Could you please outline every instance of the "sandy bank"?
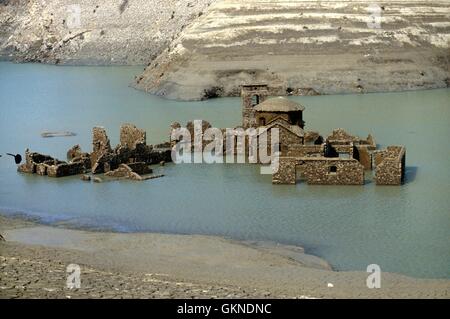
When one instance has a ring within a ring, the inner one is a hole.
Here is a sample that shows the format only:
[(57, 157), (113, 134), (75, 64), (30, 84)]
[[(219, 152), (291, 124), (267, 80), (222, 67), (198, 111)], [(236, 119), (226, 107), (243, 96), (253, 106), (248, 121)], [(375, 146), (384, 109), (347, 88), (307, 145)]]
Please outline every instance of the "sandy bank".
[[(376, 298), (402, 297), (425, 298), (448, 298), (450, 294), (450, 280), (415, 279), (395, 274), (382, 274), (382, 289), (367, 289), (366, 284), (367, 272), (337, 272), (330, 270), (326, 262), (316, 257), (304, 254), (301, 248), (237, 242), (216, 237), (189, 235), (175, 235), (146, 233), (138, 234), (127, 234), (76, 230), (45, 226), (17, 219), (0, 217), (0, 232), (7, 242), (0, 242), (1, 270), (0, 297), (80, 297), (84, 296), (97, 297), (189, 298), (194, 297), (218, 298), (245, 297), (289, 297), (342, 298), (347, 297)], [(82, 288), (77, 291), (69, 291), (64, 288), (66, 280), (65, 266), (72, 263), (79, 264), (81, 268)], [(332, 283), (334, 288), (328, 287), (328, 283)]]

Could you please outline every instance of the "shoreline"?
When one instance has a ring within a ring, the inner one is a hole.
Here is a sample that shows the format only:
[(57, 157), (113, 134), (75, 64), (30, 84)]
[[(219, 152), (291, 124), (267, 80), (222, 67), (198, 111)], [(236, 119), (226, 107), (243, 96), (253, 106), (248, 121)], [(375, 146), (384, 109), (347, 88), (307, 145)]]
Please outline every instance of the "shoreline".
[[(368, 272), (334, 272), (325, 260), (306, 254), (301, 247), (259, 242), (242, 242), (213, 236), (146, 233), (116, 233), (105, 231), (82, 230), (42, 225), (32, 221), (0, 215), (0, 232), (7, 241), (0, 242), (1, 272), (14, 275), (0, 276), (0, 298), (46, 298), (50, 297), (67, 298), (242, 298), (450, 298), (450, 279), (417, 279), (398, 274), (383, 273), (381, 289), (367, 289), (366, 282)], [(82, 288), (75, 290), (66, 290), (66, 266), (73, 263), (81, 265)], [(334, 287), (327, 287), (330, 282)]]
[[(297, 94), (294, 93), (290, 94), (282, 92), (277, 92), (271, 95), (272, 96), (298, 97), (331, 96), (360, 95), (385, 94), (410, 93), (442, 90), (446, 90), (450, 89), (450, 84), (446, 86), (440, 86), (438, 85), (426, 87), (410, 87), (406, 86), (398, 89), (374, 90), (368, 90), (355, 92), (351, 91), (337, 92), (323, 92), (317, 95)], [(88, 64), (73, 62), (75, 63), (66, 63), (56, 64), (48, 62), (28, 61), (24, 61), (9, 59), (0, 55), (0, 63), (8, 63), (22, 65), (31, 64), (54, 67), (69, 67), (96, 68), (98, 67), (103, 68), (107, 68), (111, 67), (116, 68), (144, 68), (145, 65), (138, 64), (134, 65), (124, 64)], [(241, 94), (236, 92), (215, 97), (205, 98), (174, 98), (169, 96), (157, 94), (151, 92), (143, 91), (137, 87), (132, 78), (129, 79), (128, 87), (138, 91), (165, 100), (179, 102), (203, 102), (216, 99), (225, 98), (239, 98)]]

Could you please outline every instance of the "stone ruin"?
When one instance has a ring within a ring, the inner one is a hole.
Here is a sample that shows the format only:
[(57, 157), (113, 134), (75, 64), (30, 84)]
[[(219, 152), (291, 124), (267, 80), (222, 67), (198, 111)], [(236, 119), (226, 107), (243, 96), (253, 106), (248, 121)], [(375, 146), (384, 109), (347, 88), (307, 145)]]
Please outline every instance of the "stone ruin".
[(105, 176), (110, 177), (121, 179), (128, 179), (137, 181), (141, 181), (151, 179), (162, 177), (164, 175), (150, 175), (153, 171), (149, 166), (142, 162), (140, 163), (120, 164), (118, 168), (112, 171), (105, 173)]
[[(267, 98), (267, 88), (260, 85), (243, 87), (242, 93), (243, 123), (240, 129), (253, 128), (278, 128), (280, 133), (279, 140), (280, 146), (279, 169), (272, 176), (272, 183), (277, 184), (295, 184), (298, 177), (302, 177), (308, 184), (331, 185), (363, 185), (365, 181), (365, 171), (375, 169), (375, 180), (377, 185), (399, 185), (404, 182), (405, 160), (405, 148), (401, 146), (390, 146), (385, 150), (377, 150), (377, 145), (373, 136), (369, 134), (365, 139), (350, 134), (341, 128), (336, 129), (324, 139), (318, 132), (304, 130), (303, 112), (305, 108), (299, 104), (284, 98)], [(235, 140), (234, 149), (228, 148), (226, 130), (220, 129), (224, 138), (223, 145), (223, 154), (235, 153), (238, 146), (238, 140)], [(194, 149), (194, 123), (190, 121), (185, 125), (191, 136), (191, 148)], [(212, 125), (206, 121), (201, 121), (201, 134)], [(180, 124), (176, 122), (171, 125), (172, 130), (181, 128)], [(211, 142), (202, 140), (201, 150)], [(173, 140), (171, 144), (172, 148), (180, 140)], [(247, 135), (243, 142), (249, 145), (249, 139)], [(265, 153), (270, 154), (270, 142)], [(268, 131), (268, 139), (270, 139), (270, 131)]]
[(137, 164), (146, 165), (158, 164), (162, 162), (171, 162), (171, 152), (170, 143), (166, 143), (157, 145), (146, 145), (146, 132), (131, 124), (125, 124), (121, 126), (120, 135), (120, 144), (113, 149), (111, 148), (109, 139), (104, 128), (100, 127), (94, 127), (93, 132), (93, 151), (91, 154), (91, 165), (93, 174), (104, 173), (117, 169), (122, 164), (133, 164), (136, 168)]
[(85, 153), (79, 153), (67, 162), (56, 159), (48, 155), (44, 155), (36, 152), (31, 152), (27, 149), (25, 152), (25, 163), (18, 166), (18, 171), (24, 173), (36, 174), (41, 176), (58, 177), (81, 174), (85, 173), (89, 168), (89, 154)]
[(364, 185), (365, 171), (375, 169), (375, 180), (377, 185), (400, 185), (404, 183), (405, 163), (405, 155), (406, 151), (403, 146), (389, 146), (384, 150), (378, 150), (374, 138), (370, 135), (365, 139), (361, 139), (346, 132), (340, 128), (333, 131), (321, 145), (296, 145), (289, 148), (286, 155), (281, 155), (279, 159), (279, 170), (272, 175), (272, 183), (277, 184), (295, 184), (299, 176), (305, 179), (308, 184), (325, 185)]
[(390, 146), (383, 150), (377, 150), (377, 145), (372, 135), (364, 139), (351, 135), (341, 128), (335, 130), (325, 139), (317, 132), (304, 131), (303, 112), (305, 108), (301, 105), (285, 98), (268, 98), (269, 89), (267, 85), (260, 84), (256, 85), (244, 85), (241, 92), (242, 104), (242, 127), (267, 128), (278, 128), (280, 133), (280, 147), (279, 168), (272, 176), (272, 183), (277, 184), (295, 184), (297, 180), (297, 174), (304, 178), (308, 184), (337, 185), (364, 185), (364, 171), (375, 169), (375, 180), (377, 185), (400, 185), (404, 183), (405, 169), (405, 146)]
[(119, 178), (127, 178), (133, 180), (143, 180), (158, 177), (162, 175), (142, 176), (153, 173), (149, 165), (170, 162), (171, 160), (171, 152), (170, 143), (164, 143), (156, 146), (146, 144), (146, 132), (131, 124), (123, 124), (120, 129), (120, 144), (113, 149), (111, 145), (105, 129), (101, 127), (93, 127), (93, 150), (90, 154), (82, 151), (80, 146), (76, 145), (67, 151), (67, 161), (61, 161), (50, 156), (32, 152), (27, 149), (25, 154), (26, 162), (18, 167), (19, 172), (42, 175), (46, 175), (50, 177), (59, 177), (82, 174), (89, 172), (93, 174), (105, 173), (105, 176)]
[(373, 159), (375, 170), (375, 180), (377, 185), (399, 185), (404, 183), (405, 175), (405, 170), (406, 152), (405, 147), (401, 146), (390, 146), (386, 148), (388, 149), (375, 151), (373, 155)]

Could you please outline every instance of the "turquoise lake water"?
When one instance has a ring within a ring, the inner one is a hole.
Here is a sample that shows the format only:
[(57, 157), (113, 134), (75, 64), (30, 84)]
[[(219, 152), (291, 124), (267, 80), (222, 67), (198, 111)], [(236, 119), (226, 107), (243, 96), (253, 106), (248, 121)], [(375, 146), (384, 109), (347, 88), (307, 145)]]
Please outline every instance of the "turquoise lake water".
[[(63, 221), (73, 225), (110, 229), (127, 232), (153, 232), (220, 235), (236, 239), (263, 240), (304, 246), (307, 252), (324, 258), (337, 270), (366, 270), (367, 265), (375, 263), (384, 271), (401, 273), (416, 277), (450, 278), (450, 89), (399, 93), (302, 97), (291, 98), (305, 105), (306, 129), (317, 130), (327, 136), (333, 128), (344, 127), (351, 133), (365, 137), (370, 132), (381, 146), (403, 144), (407, 149), (407, 183), (402, 187), (375, 186), (367, 173), (365, 186), (309, 186), (303, 183), (292, 186), (271, 184), (271, 177), (260, 175), (258, 167), (253, 165), (169, 165), (155, 169), (166, 177), (145, 182), (117, 181), (98, 184), (81, 182), (78, 177), (54, 179), (16, 173), (16, 166), (6, 152), (21, 153), (27, 148), (65, 159), (66, 150), (79, 143), (85, 151), (91, 151), (91, 130), (94, 125), (105, 126), (113, 145), (118, 144), (120, 123), (130, 122), (146, 130), (148, 143), (158, 143), (168, 139), (169, 126), (172, 121), (185, 122), (192, 119), (205, 119), (217, 127), (234, 127), (241, 122), (240, 98), (227, 98), (198, 102), (181, 102), (164, 100), (130, 88), (129, 83), (143, 68), (129, 67), (72, 67), (31, 64), (14, 64), (3, 62), (0, 66), (0, 154), (0, 210), (4, 214), (23, 214), (51, 223)], [(78, 136), (46, 139), (40, 136), (41, 131), (74, 131)]]

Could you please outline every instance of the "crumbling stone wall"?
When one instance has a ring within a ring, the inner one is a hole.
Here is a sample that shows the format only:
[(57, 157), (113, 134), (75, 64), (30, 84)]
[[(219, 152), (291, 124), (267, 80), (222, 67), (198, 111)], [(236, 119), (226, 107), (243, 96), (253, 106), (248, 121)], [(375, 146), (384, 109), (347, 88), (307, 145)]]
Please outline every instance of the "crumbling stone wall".
[(363, 165), (365, 170), (371, 170), (372, 168), (372, 154), (370, 150), (369, 149), (370, 147), (366, 145), (360, 145), (356, 146), (356, 151), (358, 155), (359, 162)]
[(401, 146), (388, 146), (387, 149), (374, 152), (375, 180), (377, 185), (400, 185), (404, 183), (405, 173), (405, 169), (406, 151), (405, 147)]
[(354, 146), (353, 142), (349, 142), (351, 143), (345, 144), (330, 143), (329, 146), (332, 147), (333, 151), (337, 152), (339, 158), (340, 153), (341, 154), (348, 154), (349, 158), (354, 158)]
[(255, 117), (255, 112), (254, 107), (259, 104), (265, 101), (269, 95), (268, 85), (247, 85), (249, 86), (244, 85), (241, 89), (242, 105), (242, 110), (243, 126), (245, 129), (251, 127), (257, 127), (257, 120)]
[(343, 129), (341, 128), (337, 128), (332, 131), (332, 133), (325, 139), (331, 144), (348, 144), (351, 142), (358, 140), (358, 138), (348, 133)]
[(151, 145), (146, 145), (146, 133), (131, 124), (126, 124), (121, 127), (121, 143), (114, 149), (112, 149), (106, 131), (103, 127), (94, 127), (92, 132), (93, 134), (93, 150), (91, 154), (83, 152), (80, 146), (76, 145), (69, 149), (67, 153), (68, 162), (60, 161), (50, 156), (44, 155), (26, 150), (25, 155), (25, 163), (17, 167), (19, 172), (29, 173), (41, 175), (47, 175), (51, 177), (59, 177), (79, 174), (83, 174), (90, 170), (94, 174), (103, 173), (115, 170), (122, 164), (128, 164), (136, 176), (131, 177), (142, 180), (139, 174), (147, 174), (151, 171), (148, 166), (152, 164), (157, 164), (163, 162), (172, 162), (170, 143), (159, 144), (156, 148)]
[(328, 144), (331, 148), (332, 152), (336, 152), (338, 156), (344, 153), (349, 155), (349, 157), (359, 160), (366, 170), (372, 170), (372, 151), (377, 148), (376, 143), (372, 135), (369, 134), (366, 139), (362, 139), (356, 136), (354, 136), (348, 133), (342, 128), (337, 129), (333, 130), (332, 134), (328, 136), (326, 140)]
[(142, 176), (142, 174), (148, 174), (152, 173), (152, 169), (151, 169), (144, 163), (133, 163), (131, 164), (120, 164), (118, 168), (109, 172), (105, 173), (105, 176), (116, 178), (121, 178), (128, 179), (136, 181), (142, 181), (150, 179), (159, 178), (165, 175), (160, 175)]
[(279, 162), (279, 168), (277, 172), (272, 175), (272, 183), (277, 184), (295, 184), (297, 179), (297, 167), (300, 166), (302, 175), (305, 177), (308, 184), (333, 185), (364, 185), (364, 168), (356, 159), (320, 158), (307, 158), (285, 157), (280, 157)]
[(121, 125), (120, 138), (121, 143), (114, 149), (111, 149), (109, 139), (104, 128), (100, 127), (93, 128), (93, 152), (91, 155), (91, 165), (93, 174), (105, 173), (118, 168), (120, 164), (143, 163), (147, 165), (156, 164), (162, 162), (171, 162), (171, 149), (162, 147), (163, 145), (157, 148), (146, 144), (146, 132), (130, 124)]
[(138, 144), (145, 145), (146, 145), (146, 132), (143, 130), (136, 127), (135, 125), (131, 124), (125, 124), (121, 126), (120, 131), (120, 144), (125, 147), (129, 148), (130, 150), (134, 150)]
[(125, 178), (133, 180), (143, 180), (143, 177), (141, 175), (149, 174), (152, 173), (152, 169), (150, 169), (148, 165), (144, 163), (133, 163), (129, 164), (120, 164), (118, 168), (109, 172), (105, 173), (105, 176), (117, 178)]
[(279, 151), (282, 156), (288, 156), (289, 148), (292, 145), (303, 145), (303, 137), (296, 134), (283, 125), (279, 123), (275, 123), (274, 125), (267, 127), (267, 131), (261, 130), (258, 136), (257, 143), (258, 147), (264, 147), (262, 140), (262, 134), (266, 134), (267, 138), (266, 137), (267, 145), (267, 154), (271, 154), (272, 136), (271, 129), (279, 129)]
[(290, 157), (323, 157), (324, 155), (324, 145), (309, 145), (291, 144), (288, 149), (287, 156)]
[[(53, 157), (34, 152), (30, 152), (28, 149), (25, 152), (25, 163), (18, 166), (18, 171), (21, 172), (26, 173), (30, 173), (32, 174), (37, 173), (37, 168), (38, 164), (46, 163), (48, 164), (55, 163), (55, 159)], [(41, 167), (39, 170), (41, 175), (45, 175), (41, 172), (45, 169)]]
[(318, 133), (320, 132), (312, 131), (305, 131), (304, 134), (304, 143), (307, 145), (319, 145), (323, 143), (324, 141), (323, 137)]
[(90, 161), (88, 156), (87, 158), (82, 155), (70, 162), (61, 161), (50, 156), (34, 152), (31, 152), (27, 149), (25, 153), (25, 163), (19, 166), (18, 169), (19, 172), (27, 173), (36, 174), (43, 176), (47, 175), (50, 177), (58, 177), (82, 174), (88, 169)]
[(110, 154), (112, 150), (111, 148), (110, 141), (107, 135), (105, 128), (101, 127), (93, 127), (93, 140), (92, 147), (93, 145), (93, 150), (91, 154), (91, 165), (94, 171), (104, 171), (103, 163), (108, 161), (108, 154)]
[(82, 151), (80, 145), (77, 144), (67, 151), (67, 160), (71, 161), (72, 159), (83, 156), (84, 153)]
[(308, 184), (335, 185), (364, 185), (364, 168), (356, 159), (345, 159), (323, 158), (321, 159), (317, 159), (306, 161), (302, 173), (305, 177)]
[(296, 184), (296, 166), (304, 163), (297, 158), (293, 157), (279, 157), (279, 170), (272, 175), (272, 184)]
[(75, 175), (81, 174), (85, 173), (86, 169), (83, 162), (77, 162), (73, 163), (63, 163), (59, 165), (56, 165), (48, 166), (47, 171), (47, 175), (50, 177), (61, 177)]
[(359, 139), (357, 142), (357, 146), (365, 146), (368, 150), (373, 151), (371, 150), (376, 150), (377, 147), (376, 142), (372, 135), (370, 133), (366, 139)]
[(284, 155), (288, 153), (289, 145), (296, 145), (303, 144), (303, 136), (299, 136), (295, 134), (287, 129), (282, 125), (275, 125), (274, 128), (278, 128), (279, 130), (280, 152), (281, 150), (282, 155)]

